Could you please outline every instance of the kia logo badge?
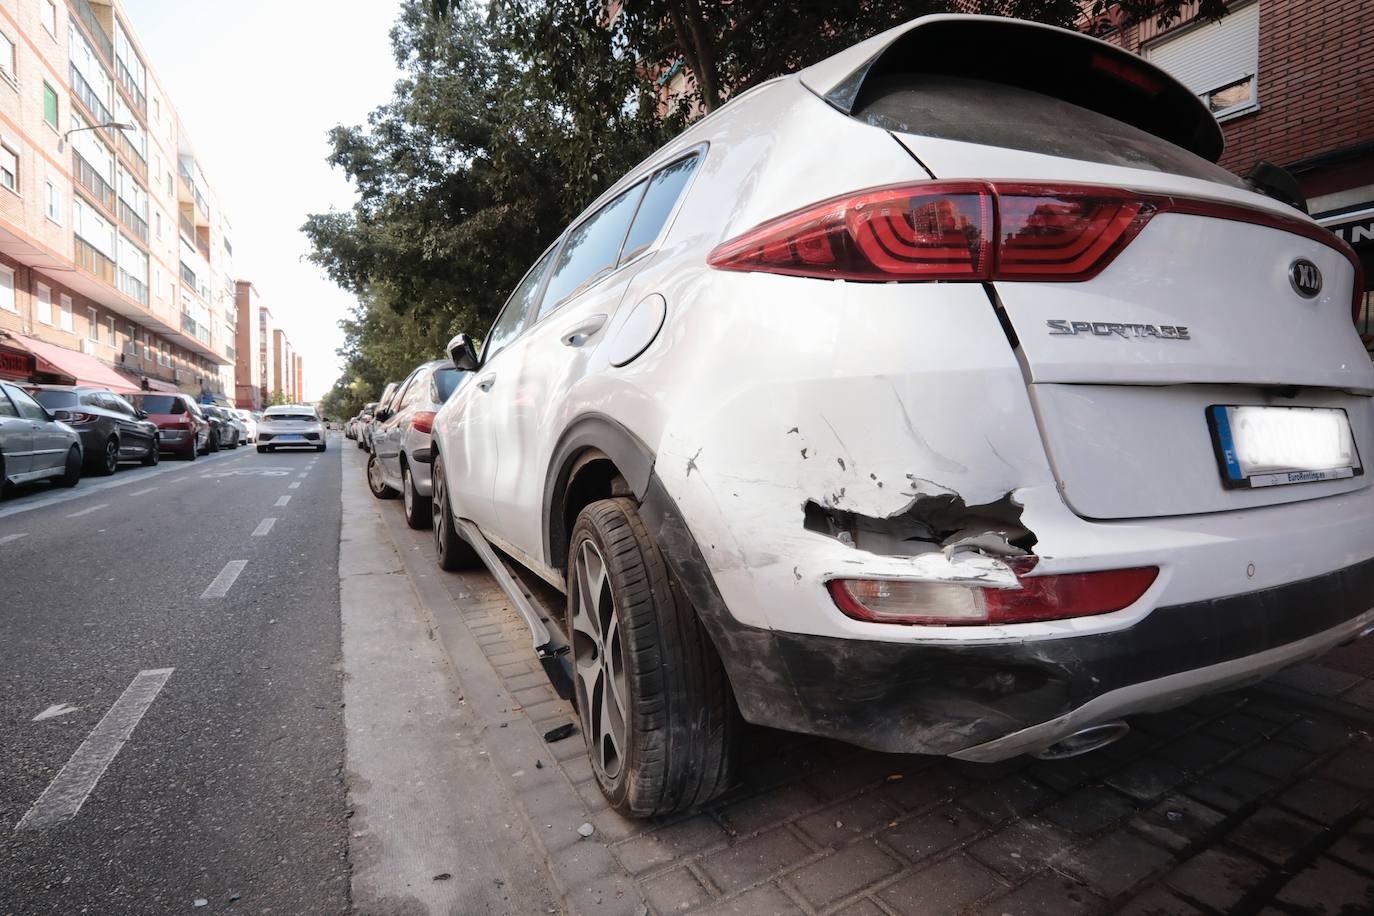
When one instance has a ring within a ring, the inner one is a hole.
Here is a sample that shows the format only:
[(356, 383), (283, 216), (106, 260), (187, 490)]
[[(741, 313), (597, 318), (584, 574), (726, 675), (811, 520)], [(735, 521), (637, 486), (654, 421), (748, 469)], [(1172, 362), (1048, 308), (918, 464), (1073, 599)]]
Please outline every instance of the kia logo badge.
[(1322, 287), (1322, 275), (1316, 264), (1305, 258), (1298, 258), (1291, 263), (1288, 273), (1290, 282), (1294, 290), (1301, 296), (1308, 299), (1316, 298), (1320, 294)]

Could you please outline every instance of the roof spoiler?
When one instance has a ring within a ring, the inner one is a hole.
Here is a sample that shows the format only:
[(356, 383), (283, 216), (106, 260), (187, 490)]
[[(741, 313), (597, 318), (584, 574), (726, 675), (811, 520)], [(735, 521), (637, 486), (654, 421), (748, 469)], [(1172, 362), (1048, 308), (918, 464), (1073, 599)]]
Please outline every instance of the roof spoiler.
[(989, 16), (946, 14), (922, 17), (882, 33), (800, 71), (799, 78), (807, 88), (847, 115), (862, 104), (864, 84), (871, 76), (890, 73), (928, 73), (959, 76), (1012, 85), (1067, 101), (1125, 122), (1216, 163), (1224, 147), (1222, 131), (1206, 104), (1164, 70), (1115, 45), (1061, 28), (1021, 20)]

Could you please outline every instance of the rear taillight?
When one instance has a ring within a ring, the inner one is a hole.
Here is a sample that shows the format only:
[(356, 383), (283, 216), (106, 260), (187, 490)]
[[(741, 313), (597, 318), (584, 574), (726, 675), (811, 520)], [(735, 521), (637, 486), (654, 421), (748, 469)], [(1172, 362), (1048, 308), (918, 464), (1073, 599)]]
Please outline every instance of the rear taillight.
[(70, 424), (76, 424), (93, 423), (98, 419), (97, 416), (86, 412), (76, 411), (70, 411), (69, 418), (66, 422)]
[(1175, 212), (1268, 226), (1307, 237), (1333, 248), (1351, 261), (1356, 273), (1355, 316), (1359, 315), (1361, 264), (1351, 247), (1317, 224), (1291, 216), (1234, 204), (1150, 194), (1126, 189), (1059, 183), (931, 181), (881, 187), (841, 196), (780, 216), (714, 248), (707, 262), (718, 269), (873, 282), (1026, 280), (1071, 282), (1089, 280), (1107, 267), (1156, 213)]
[(417, 432), (427, 434), (431, 433), (434, 420), (436, 416), (436, 412), (432, 411), (420, 411), (415, 414), (412, 419), (410, 424), (412, 429)]
[(174, 420), (164, 424), (164, 428), (179, 430), (188, 430), (193, 428), (193, 423), (188, 419), (182, 419), (180, 420)]
[(1024, 575), (1034, 563), (1015, 563), (1019, 587), (1006, 589), (968, 585), (893, 579), (835, 579), (827, 585), (839, 609), (849, 617), (870, 622), (934, 625), (969, 625), (1018, 623), (1090, 616), (1123, 609), (1138, 600), (1158, 577), (1157, 566), (1052, 575)]

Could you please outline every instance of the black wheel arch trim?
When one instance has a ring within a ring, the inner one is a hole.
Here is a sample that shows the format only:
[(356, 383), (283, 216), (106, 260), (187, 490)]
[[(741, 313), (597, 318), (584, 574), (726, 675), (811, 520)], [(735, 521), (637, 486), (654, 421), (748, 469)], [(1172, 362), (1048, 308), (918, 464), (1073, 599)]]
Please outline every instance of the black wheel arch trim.
[(581, 455), (589, 449), (601, 451), (613, 462), (627, 482), (635, 498), (642, 502), (648, 489), (655, 461), (654, 453), (640, 438), (616, 420), (601, 413), (588, 413), (580, 416), (566, 428), (554, 447), (546, 474), (543, 499), (544, 563), (552, 568), (561, 568), (561, 555), (566, 554), (566, 537), (562, 530), (565, 502), (573, 472)]

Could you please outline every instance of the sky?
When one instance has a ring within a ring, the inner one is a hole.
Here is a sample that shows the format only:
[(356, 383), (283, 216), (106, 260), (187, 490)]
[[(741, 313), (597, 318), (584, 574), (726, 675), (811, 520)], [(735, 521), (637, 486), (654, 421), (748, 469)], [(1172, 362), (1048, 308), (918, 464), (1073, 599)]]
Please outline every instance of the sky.
[(326, 133), (334, 124), (363, 124), (369, 111), (388, 100), (398, 75), (388, 35), (399, 9), (399, 0), (123, 0), (134, 31), (183, 124), (200, 165), (230, 221), (236, 279), (250, 280), (304, 361), (307, 401), (323, 396), (339, 374), (342, 334), (336, 324), (356, 301), (304, 258), (309, 244), (299, 229), (308, 213), (348, 208), (355, 198), (343, 174), (325, 163), (329, 150)]

